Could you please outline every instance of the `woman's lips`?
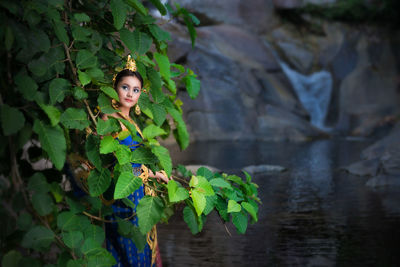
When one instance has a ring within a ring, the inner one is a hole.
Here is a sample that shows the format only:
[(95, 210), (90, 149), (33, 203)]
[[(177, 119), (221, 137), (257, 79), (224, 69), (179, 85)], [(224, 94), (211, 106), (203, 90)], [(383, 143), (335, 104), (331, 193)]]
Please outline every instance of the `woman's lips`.
[(131, 99), (125, 99), (126, 102), (133, 102), (133, 100)]

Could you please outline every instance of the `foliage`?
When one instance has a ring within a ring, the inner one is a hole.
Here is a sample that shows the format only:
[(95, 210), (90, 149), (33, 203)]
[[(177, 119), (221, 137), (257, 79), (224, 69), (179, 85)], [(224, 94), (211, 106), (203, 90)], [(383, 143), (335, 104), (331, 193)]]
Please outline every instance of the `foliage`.
[[(51, 0), (6, 2), (1, 0), (0, 18), (1, 60), (0, 68), (1, 90), (0, 99), (1, 137), (3, 141), (0, 145), (0, 213), (3, 219), (0, 234), (0, 252), (3, 266), (38, 265), (45, 263), (66, 265), (111, 266), (116, 261), (102, 246), (105, 236), (102, 224), (113, 211), (100, 199), (119, 198), (128, 206), (134, 206), (127, 196), (142, 185), (142, 179), (133, 175), (130, 162), (146, 164), (152, 171), (164, 170), (170, 176), (174, 168), (168, 150), (158, 142), (173, 133), (182, 150), (189, 145), (189, 135), (182, 116), (181, 101), (177, 96), (177, 88), (184, 87), (191, 98), (196, 98), (200, 89), (200, 83), (192, 71), (179, 64), (171, 63), (167, 55), (170, 34), (161, 28), (158, 21), (150, 15), (148, 7), (156, 7), (163, 16), (168, 13), (173, 17), (179, 17), (186, 23), (193, 46), (196, 36), (195, 26), (199, 23), (196, 17), (178, 5), (172, 7), (155, 0), (143, 3), (138, 0), (63, 1)], [(177, 204), (184, 204), (183, 216), (193, 234), (202, 231), (206, 216), (215, 208), (226, 223), (231, 220), (241, 234), (245, 232), (248, 220), (257, 221), (257, 187), (246, 173), (246, 182), (234, 175), (218, 174), (202, 167), (194, 176), (180, 165), (179, 170), (184, 178), (163, 185), (152, 179), (147, 184), (157, 190), (157, 196), (145, 196), (137, 205), (139, 228), (121, 219), (118, 223), (120, 233), (132, 239), (139, 247), (145, 244), (145, 234), (158, 222), (168, 220)], [(136, 59), (138, 70), (144, 78), (146, 93), (142, 93), (138, 103), (144, 115), (134, 118), (143, 130), (144, 140), (138, 139), (143, 146), (132, 152), (111, 136), (117, 134), (120, 139), (125, 138), (119, 123), (124, 124), (133, 136), (137, 137), (134, 125), (123, 119), (101, 120), (100, 113), (109, 114), (115, 112), (110, 99), (119, 99), (111, 84), (113, 74), (123, 68), (127, 52)], [(67, 185), (68, 177), (79, 177), (77, 183), (87, 194), (70, 191)], [(45, 257), (51, 246), (58, 262)]]

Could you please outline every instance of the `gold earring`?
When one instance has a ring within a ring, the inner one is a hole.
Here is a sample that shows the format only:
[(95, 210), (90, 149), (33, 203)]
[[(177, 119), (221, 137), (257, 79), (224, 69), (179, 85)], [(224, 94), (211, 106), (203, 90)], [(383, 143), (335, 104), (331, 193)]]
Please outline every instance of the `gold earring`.
[(135, 113), (136, 115), (140, 115), (141, 114), (141, 110), (139, 106), (139, 104), (137, 104), (135, 108)]
[(119, 103), (114, 99), (112, 99), (111, 102), (112, 107), (117, 110), (119, 107)]

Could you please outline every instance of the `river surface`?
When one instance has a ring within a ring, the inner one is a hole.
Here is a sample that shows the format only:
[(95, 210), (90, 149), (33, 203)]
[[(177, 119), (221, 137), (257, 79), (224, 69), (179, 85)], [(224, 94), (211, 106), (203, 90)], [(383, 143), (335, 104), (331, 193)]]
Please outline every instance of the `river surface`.
[(182, 218), (182, 210), (178, 209), (167, 225), (163, 224), (158, 227), (160, 248), (164, 267), (173, 266), (366, 266), (400, 266), (399, 242), (400, 238), (400, 188), (396, 187), (371, 188), (364, 185), (369, 178), (350, 175), (339, 168), (359, 160), (360, 153), (371, 141), (350, 141), (344, 140), (322, 140), (306, 143), (262, 143), (240, 142), (212, 142), (191, 144), (184, 153), (172, 148), (171, 154), (175, 164), (197, 164), (214, 166), (223, 171), (239, 174), (242, 167), (250, 165), (268, 164), (286, 167), (287, 171), (280, 173), (255, 175), (252, 180), (259, 185), (259, 195), (263, 203), (259, 210), (259, 222), (249, 226), (245, 235), (239, 235), (231, 222), (225, 227), (215, 212), (209, 215), (202, 232), (193, 236)]

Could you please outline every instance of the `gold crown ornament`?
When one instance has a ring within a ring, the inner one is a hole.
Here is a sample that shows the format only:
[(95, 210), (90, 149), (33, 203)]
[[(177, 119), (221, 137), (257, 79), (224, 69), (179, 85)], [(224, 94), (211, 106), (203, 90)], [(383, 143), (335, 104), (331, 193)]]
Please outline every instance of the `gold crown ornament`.
[(132, 71), (132, 72), (136, 72), (137, 70), (136, 64), (135, 60), (130, 56), (132, 55), (128, 55), (128, 58), (126, 64), (125, 69), (128, 69)]

